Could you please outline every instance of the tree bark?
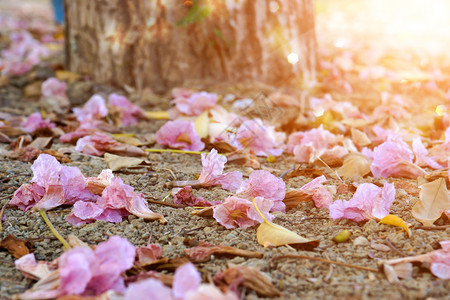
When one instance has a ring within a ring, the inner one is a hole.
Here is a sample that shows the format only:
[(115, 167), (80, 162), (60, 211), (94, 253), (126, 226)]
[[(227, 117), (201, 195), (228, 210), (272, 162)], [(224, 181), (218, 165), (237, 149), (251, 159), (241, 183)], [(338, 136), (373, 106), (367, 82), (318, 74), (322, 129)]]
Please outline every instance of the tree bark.
[[(252, 80), (272, 84), (280, 84), (295, 78), (308, 82), (315, 80), (316, 57), (316, 42), (314, 28), (313, 0), (199, 0), (195, 1), (165, 0), (65, 0), (66, 42), (66, 61), (70, 70), (89, 76), (96, 81), (133, 86), (140, 90), (146, 87), (159, 91), (181, 84), (187, 80), (193, 80), (241, 82), (245, 80)], [(290, 64), (287, 59), (289, 53), (297, 53), (299, 60), (296, 64)]]

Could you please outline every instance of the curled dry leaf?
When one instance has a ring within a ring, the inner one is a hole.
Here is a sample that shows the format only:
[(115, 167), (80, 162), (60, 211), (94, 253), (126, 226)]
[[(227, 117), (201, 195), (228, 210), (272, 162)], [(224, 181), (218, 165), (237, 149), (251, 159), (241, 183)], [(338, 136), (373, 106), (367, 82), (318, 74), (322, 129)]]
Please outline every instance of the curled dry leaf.
[(296, 249), (301, 248), (311, 249), (316, 247), (320, 244), (318, 240), (311, 240), (304, 238), (293, 232), (279, 225), (273, 223), (269, 221), (262, 215), (253, 198), (252, 199), (253, 203), (260, 216), (263, 218), (263, 223), (261, 223), (257, 230), (257, 242), (265, 247), (274, 246), (279, 246), (288, 245)]
[(246, 257), (253, 258), (262, 258), (264, 254), (256, 252), (247, 250), (239, 249), (234, 247), (222, 245), (216, 245), (208, 243), (201, 241), (198, 246), (186, 249), (184, 251), (188, 256), (191, 261), (195, 263), (205, 262), (209, 260), (212, 255), (225, 255)]
[(440, 218), (441, 214), (445, 211), (450, 210), (450, 200), (446, 185), (445, 179), (441, 178), (432, 182), (424, 184), (420, 186), (421, 190), (419, 196), (419, 201), (413, 206), (412, 210), (412, 214), (414, 218), (420, 222), (425, 226), (432, 226), (435, 221)]
[(0, 241), (0, 248), (4, 248), (5, 249), (12, 255), (16, 258), (19, 258), (25, 255), (30, 253), (29, 249), (26, 245), (27, 241), (22, 239), (19, 239), (12, 235), (9, 235), (1, 240)]
[(338, 175), (343, 178), (346, 179), (354, 180), (364, 176), (370, 173), (370, 166), (371, 162), (369, 158), (364, 155), (355, 153), (350, 153), (344, 160), (343, 164), (337, 171)]
[(219, 286), (233, 287), (234, 286), (243, 285), (243, 286), (253, 290), (257, 293), (262, 296), (269, 297), (275, 297), (281, 294), (279, 290), (272, 284), (270, 278), (263, 274), (259, 271), (255, 269), (244, 266), (235, 266), (226, 270), (215, 275), (213, 279), (214, 283)]
[(312, 201), (312, 195), (300, 189), (293, 189), (295, 190), (286, 191), (285, 197), (283, 200), (284, 204), (286, 205), (286, 209), (289, 209), (296, 208), (299, 203), (302, 202)]
[(410, 238), (411, 236), (411, 232), (407, 224), (399, 217), (395, 215), (388, 214), (379, 221), (379, 223), (384, 224), (386, 224), (400, 227), (404, 229), (407, 233)]
[(142, 163), (146, 161), (142, 158), (135, 157), (121, 156), (108, 153), (105, 153), (104, 156), (105, 161), (107, 164), (108, 168), (112, 170), (112, 171), (116, 171), (124, 168), (143, 167), (146, 165)]

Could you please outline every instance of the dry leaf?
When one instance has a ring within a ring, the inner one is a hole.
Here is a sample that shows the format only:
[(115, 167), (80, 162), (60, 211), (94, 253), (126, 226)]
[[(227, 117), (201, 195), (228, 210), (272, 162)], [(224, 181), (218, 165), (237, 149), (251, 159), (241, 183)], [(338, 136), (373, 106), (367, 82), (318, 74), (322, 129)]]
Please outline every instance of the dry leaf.
[(210, 206), (212, 207), (206, 207), (201, 209), (195, 210), (192, 211), (192, 215), (195, 215), (203, 217), (212, 217), (213, 215), (213, 210), (214, 206)]
[(209, 115), (209, 111), (205, 111), (197, 117), (194, 121), (195, 130), (201, 138), (206, 138), (208, 135)]
[(398, 283), (399, 281), (398, 276), (395, 271), (393, 267), (393, 266), (386, 264), (383, 265), (383, 270), (385, 275), (387, 279), (390, 283)]
[(11, 143), (12, 141), (8, 136), (1, 132), (0, 133), (0, 142), (3, 143)]
[(414, 218), (420, 222), (425, 226), (432, 226), (435, 221), (440, 218), (442, 212), (446, 211), (450, 209), (450, 200), (447, 189), (445, 180), (441, 178), (432, 182), (424, 184), (420, 186), (421, 190), (419, 196), (419, 201), (413, 206), (412, 210), (412, 214)]
[(58, 80), (72, 82), (76, 81), (81, 78), (81, 75), (76, 73), (64, 70), (58, 70), (55, 75)]
[(430, 180), (435, 180), (441, 178), (448, 179), (449, 177), (449, 171), (447, 170), (434, 170), (429, 173), (429, 174), (424, 176), (425, 179)]
[(393, 265), (394, 270), (398, 277), (401, 278), (406, 279), (410, 279), (412, 278), (412, 274), (413, 268), (411, 263), (401, 263), (399, 264)]
[(135, 137), (128, 134), (112, 134), (113, 138), (118, 141), (122, 143), (134, 146), (140, 146), (147, 145), (147, 143), (142, 142), (142, 141)]
[(371, 172), (370, 171), (371, 160), (364, 155), (355, 153), (350, 153), (345, 159), (343, 164), (337, 171), (339, 176), (345, 179), (355, 180), (366, 175)]
[(417, 186), (416, 184), (413, 184), (407, 181), (402, 179), (403, 180), (395, 181), (393, 183), (396, 189), (402, 189), (407, 193), (413, 196), (419, 196), (420, 190)]
[(25, 255), (30, 253), (29, 249), (26, 245), (27, 241), (22, 239), (19, 239), (12, 235), (8, 235), (8, 236), (1, 240), (0, 243), (0, 248), (3, 248), (7, 250), (10, 254), (16, 258), (19, 258)]
[(145, 113), (147, 117), (154, 119), (166, 120), (170, 119), (168, 111), (148, 111)]
[(25, 98), (37, 98), (41, 97), (41, 88), (43, 81), (36, 81), (29, 84), (24, 88), (23, 93)]
[(108, 168), (112, 170), (112, 171), (116, 171), (121, 169), (124, 168), (129, 168), (136, 167), (142, 164), (145, 160), (142, 158), (120, 156), (108, 153), (105, 153), (104, 156), (105, 161), (107, 164)]
[(290, 209), (295, 208), (297, 207), (299, 203), (303, 202), (312, 201), (313, 194), (309, 193), (307, 193), (304, 191), (300, 189), (293, 189), (295, 190), (286, 191), (285, 196), (284, 200), (283, 198), (283, 203), (286, 205), (286, 209)]
[(391, 225), (396, 226), (403, 228), (407, 232), (409, 237), (411, 237), (411, 232), (408, 226), (404, 221), (403, 219), (395, 215), (388, 214), (379, 221), (379, 223)]
[(301, 168), (302, 165), (299, 165), (299, 167), (295, 169), (286, 175), (284, 178), (286, 180), (293, 177), (303, 176), (307, 177), (311, 177), (315, 178), (320, 176), (325, 175), (323, 172), (318, 169), (314, 168)]
[(6, 125), (4, 126), (0, 126), (0, 132), (4, 134), (9, 137), (17, 137), (21, 135), (26, 134), (27, 133), (18, 128)]
[(353, 142), (357, 145), (363, 147), (368, 145), (371, 144), (371, 141), (367, 135), (367, 134), (362, 131), (358, 130), (359, 129), (352, 128), (351, 131), (351, 137)]
[(212, 255), (225, 255), (246, 257), (253, 258), (262, 258), (263, 254), (257, 252), (235, 248), (230, 246), (220, 245), (216, 245), (208, 243), (201, 241), (198, 246), (189, 248), (184, 250), (185, 253), (189, 258), (192, 262), (196, 263), (205, 262), (209, 260)]
[(30, 142), (29, 146), (36, 149), (44, 150), (42, 149), (47, 148), (51, 147), (53, 139), (52, 137), (37, 137), (31, 144)]
[(252, 201), (255, 207), (259, 214), (263, 219), (263, 223), (261, 223), (257, 230), (257, 241), (265, 247), (272, 246), (279, 246), (288, 245), (296, 249), (301, 248), (306, 248), (311, 249), (316, 247), (320, 244), (318, 240), (311, 240), (304, 238), (293, 232), (281, 226), (268, 221), (261, 213), (255, 202), (252, 197)]
[(259, 271), (255, 269), (244, 266), (235, 266), (226, 270), (215, 275), (213, 279), (214, 283), (219, 286), (225, 286), (227, 288), (231, 286), (237, 286), (242, 284), (243, 286), (253, 290), (260, 295), (266, 297), (275, 297), (280, 295), (280, 293), (277, 289), (271, 282), (270, 278)]

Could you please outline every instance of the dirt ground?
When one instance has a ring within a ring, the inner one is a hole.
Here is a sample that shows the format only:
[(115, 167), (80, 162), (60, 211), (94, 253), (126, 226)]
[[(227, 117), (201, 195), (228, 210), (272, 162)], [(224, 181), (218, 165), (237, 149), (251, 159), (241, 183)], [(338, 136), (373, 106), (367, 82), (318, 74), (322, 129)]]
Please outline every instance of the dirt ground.
[[(215, 257), (210, 261), (195, 265), (204, 274), (214, 274), (232, 264), (240, 264), (257, 268), (270, 277), (273, 283), (282, 293), (282, 299), (449, 299), (450, 281), (437, 279), (424, 265), (414, 265), (413, 279), (403, 279), (397, 284), (389, 283), (382, 272), (375, 272), (379, 260), (426, 253), (439, 248), (438, 242), (450, 238), (450, 226), (443, 230), (414, 229), (421, 224), (411, 216), (411, 208), (418, 199), (416, 180), (374, 178), (369, 176), (361, 179), (359, 183), (370, 182), (380, 186), (385, 182), (394, 183), (397, 188), (396, 199), (390, 211), (412, 225), (413, 233), (410, 238), (396, 227), (378, 224), (373, 220), (360, 223), (344, 220), (333, 221), (329, 216), (328, 210), (315, 208), (312, 202), (301, 203), (297, 208), (279, 215), (275, 222), (307, 238), (318, 239), (321, 245), (312, 251), (295, 250), (289, 247), (266, 249), (256, 242), (256, 228), (227, 230), (213, 219), (191, 215), (192, 208), (175, 208), (150, 203), (149, 207), (154, 211), (163, 214), (168, 221), (165, 225), (154, 222), (147, 222), (132, 215), (119, 224), (115, 224), (99, 221), (76, 228), (64, 220), (70, 212), (70, 207), (58, 208), (48, 212), (49, 219), (63, 236), (73, 234), (89, 244), (97, 244), (112, 235), (123, 236), (136, 246), (145, 245), (151, 235), (151, 242), (163, 246), (163, 256), (171, 258), (183, 256), (187, 240), (192, 239), (217, 244), (222, 244), (263, 253), (263, 259)], [(193, 180), (201, 171), (200, 155), (169, 153), (152, 153), (147, 156), (153, 165), (149, 171), (115, 173), (136, 190), (153, 199), (161, 200), (172, 191), (164, 185), (173, 179), (170, 169), (179, 180)], [(37, 260), (51, 261), (61, 255), (63, 249), (37, 212), (25, 212), (6, 206), (0, 239), (10, 235), (30, 241)], [(0, 155), (0, 207), (6, 205), (17, 188), (31, 179), (31, 164)], [(32, 281), (25, 278), (14, 266), (14, 258), (7, 252), (0, 249), (0, 299), (8, 299), (32, 286)], [(24, 79), (19, 78), (0, 88), (1, 110), (26, 115), (39, 109), (39, 103), (23, 98)], [(96, 176), (107, 167), (103, 158), (73, 152), (67, 165), (78, 167), (85, 176)], [(291, 168), (299, 166), (291, 155), (285, 154), (272, 163), (260, 157), (261, 168), (279, 176)], [(332, 266), (316, 261), (301, 259), (281, 259), (275, 261), (271, 258), (288, 254), (308, 255), (375, 269), (374, 271), (359, 270), (342, 266)], [(125, 132), (154, 133), (165, 121), (142, 121), (134, 127), (126, 128)], [(209, 200), (222, 200), (230, 193), (218, 188), (206, 188), (195, 191), (197, 195)], [(285, 179), (287, 189), (300, 187), (313, 179), (313, 174), (302, 176)], [(314, 168), (324, 173), (328, 177), (327, 185), (340, 185), (334, 173), (326, 167), (303, 164), (302, 169)], [(154, 96), (145, 109), (168, 109), (167, 96)], [(367, 95), (376, 90), (375, 83), (367, 82), (359, 85), (354, 81), (356, 95)], [(349, 242), (335, 244), (332, 239), (345, 228), (353, 232)], [(421, 96), (417, 91), (399, 87), (397, 92), (412, 98), (412, 103), (420, 108), (420, 103), (414, 100)], [(225, 172), (240, 170), (246, 178), (254, 170), (235, 164), (226, 164)], [(359, 101), (346, 95), (331, 82), (329, 89), (337, 99)], [(390, 251), (379, 251), (370, 246), (374, 242), (389, 245)], [(261, 299), (254, 291), (246, 290), (243, 299)], [(318, 14), (318, 28), (322, 30), (327, 27), (324, 15)], [(323, 58), (332, 57), (338, 49), (322, 49)], [(110, 87), (92, 84), (92, 91), (107, 91)], [(352, 192), (336, 195), (335, 199), (351, 199)], [(376, 105), (367, 97), (366, 111)], [(56, 150), (67, 145), (56, 143), (51, 147)], [(0, 149), (8, 149), (8, 144), (0, 144)], [(432, 98), (429, 103), (438, 103), (440, 99)], [(43, 68), (42, 72), (51, 75), (51, 71)], [(79, 102), (91, 95), (81, 95)], [(397, 52), (399, 62), (405, 58)], [(79, 85), (72, 89), (82, 89)], [(348, 80), (356, 80), (350, 76)]]

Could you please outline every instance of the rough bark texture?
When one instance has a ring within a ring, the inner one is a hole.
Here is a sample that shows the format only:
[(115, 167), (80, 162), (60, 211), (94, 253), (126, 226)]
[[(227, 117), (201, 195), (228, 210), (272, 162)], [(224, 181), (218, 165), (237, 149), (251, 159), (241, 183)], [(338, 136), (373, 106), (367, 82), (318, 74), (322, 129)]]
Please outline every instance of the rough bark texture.
[[(156, 90), (161, 90), (181, 84), (186, 80), (203, 80), (239, 82), (245, 80), (255, 80), (271, 84), (279, 84), (297, 76), (305, 81), (314, 80), (316, 63), (316, 42), (314, 28), (313, 0), (206, 0), (202, 1), (160, 0), (66, 0), (66, 45), (67, 63), (70, 70), (91, 76), (96, 81), (133, 86), (139, 89), (150, 87)], [(286, 57), (291, 51), (299, 55), (299, 62), (293, 65), (289, 64)], [(194, 6), (186, 5), (193, 2)]]

